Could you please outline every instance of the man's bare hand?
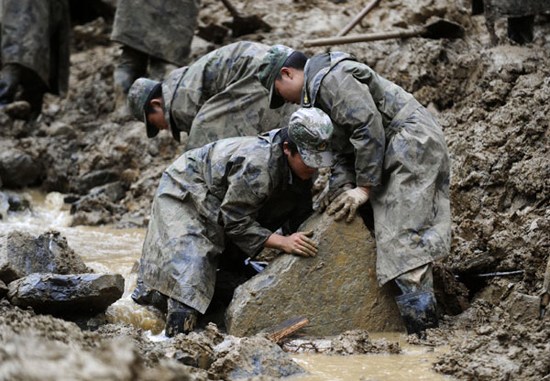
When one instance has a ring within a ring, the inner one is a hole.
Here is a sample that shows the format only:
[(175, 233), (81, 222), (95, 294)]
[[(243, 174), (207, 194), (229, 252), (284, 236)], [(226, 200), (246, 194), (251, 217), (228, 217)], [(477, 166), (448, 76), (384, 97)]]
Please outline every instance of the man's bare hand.
[(314, 236), (313, 235), (313, 231), (306, 232), (296, 232), (289, 236), (284, 237), (282, 245), (282, 249), (285, 253), (292, 254), (305, 257), (313, 257), (317, 255), (318, 250), (317, 245), (310, 237)]

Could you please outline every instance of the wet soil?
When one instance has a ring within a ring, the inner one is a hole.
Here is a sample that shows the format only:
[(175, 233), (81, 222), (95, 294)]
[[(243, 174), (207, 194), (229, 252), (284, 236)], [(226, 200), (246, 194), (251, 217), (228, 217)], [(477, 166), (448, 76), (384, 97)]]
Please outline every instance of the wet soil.
[[(464, 380), (541, 380), (550, 377), (550, 326), (547, 318), (538, 319), (538, 301), (549, 253), (550, 211), (549, 204), (550, 182), (549, 126), (550, 104), (550, 26), (548, 16), (536, 17), (534, 42), (520, 46), (507, 39), (505, 19), (497, 20), (498, 45), (491, 45), (483, 16), (471, 16), (468, 2), (450, 2), (439, 0), (404, 1), (390, 0), (381, 2), (351, 33), (364, 33), (408, 28), (426, 23), (434, 16), (448, 18), (466, 27), (464, 39), (446, 40), (414, 38), (336, 46), (332, 49), (351, 52), (382, 75), (404, 87), (438, 116), (443, 126), (452, 159), (451, 195), (453, 212), (453, 241), (451, 255), (442, 262), (467, 289), (470, 307), (460, 315), (443, 317), (441, 328), (429, 332), (428, 341), (434, 345), (450, 344), (451, 350), (441, 355), (434, 369)], [(36, 122), (19, 121), (0, 111), (0, 152), (21, 151), (31, 159), (30, 180), (23, 185), (65, 193), (73, 211), (74, 224), (92, 225), (113, 224), (119, 227), (145, 227), (152, 197), (162, 170), (185, 148), (161, 133), (156, 139), (147, 139), (142, 124), (118, 117), (114, 111), (112, 75), (119, 48), (108, 41), (110, 23), (100, 19), (75, 27), (69, 95), (63, 99), (48, 95), (41, 116)], [(143, 339), (140, 332), (124, 326), (104, 326), (96, 332), (82, 330), (76, 325), (14, 308), (2, 301), (0, 319), (1, 358), (0, 379), (39, 379), (36, 375), (22, 375), (15, 371), (26, 361), (40, 361), (40, 369), (74, 369), (90, 363), (105, 365), (105, 375), (89, 370), (90, 379), (175, 379), (174, 374), (193, 374), (196, 380), (209, 377), (195, 365), (180, 373), (183, 363), (166, 357), (162, 346)], [(260, 13), (273, 30), (241, 37), (270, 44), (278, 42), (302, 49), (303, 40), (334, 35), (365, 5), (361, 0), (241, 1), (236, 4), (244, 14)], [(199, 25), (220, 24), (232, 19), (219, 1), (207, 0), (202, 3)], [(228, 35), (220, 44), (195, 38), (191, 61), (209, 50), (237, 40)], [(112, 344), (109, 337), (122, 337), (124, 344)], [(2, 176), (4, 190), (15, 186)], [(309, 48), (306, 53), (322, 52), (328, 48)]]

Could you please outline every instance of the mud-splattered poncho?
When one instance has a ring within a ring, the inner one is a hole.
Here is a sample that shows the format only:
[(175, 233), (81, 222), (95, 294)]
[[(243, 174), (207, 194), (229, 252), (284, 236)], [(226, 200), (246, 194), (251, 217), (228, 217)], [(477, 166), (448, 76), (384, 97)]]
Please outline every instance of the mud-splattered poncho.
[(432, 115), (405, 90), (375, 73), (370, 67), (355, 60), (346, 53), (334, 52), (317, 55), (309, 59), (304, 70), (305, 82), (302, 98), (303, 106), (315, 106), (326, 112), (334, 122), (334, 131), (331, 143), (338, 161), (330, 181), (333, 189), (347, 183), (371, 187), (370, 200), (374, 213), (375, 232), (377, 247), (377, 274), (379, 282), (383, 284), (408, 271), (447, 255), (450, 249), (451, 225), (449, 194), (450, 165), (447, 147), (441, 127)]
[(271, 233), (291, 221), (290, 231), (295, 230), (311, 211), (311, 181), (304, 182), (293, 176), (282, 148), (278, 129), (257, 137), (241, 137), (224, 139), (187, 152), (180, 157), (164, 172), (154, 199), (140, 264), (140, 277), (145, 285), (194, 308), (204, 314), (213, 295), (219, 258), (229, 240), (247, 255), (254, 255), (260, 251)]
[(212, 51), (189, 66), (177, 69), (170, 73), (163, 83), (162, 87), (166, 120), (170, 122), (171, 128), (189, 134), (186, 149), (199, 147), (219, 139), (240, 136), (253, 136), (272, 129), (286, 126), (292, 112), (297, 108), (292, 104), (277, 110), (270, 110), (268, 103), (268, 93), (257, 78), (257, 71), (270, 46), (258, 43), (245, 41), (231, 44)]
[(196, 27), (200, 4), (200, 0), (118, 0), (111, 39), (141, 52), (179, 66), (183, 65), (190, 52), (191, 44)]
[(60, 95), (65, 95), (68, 89), (69, 74), (70, 36), (71, 31), (69, 5), (68, 0), (3, 0), (3, 11), (1, 23), (2, 27), (2, 51), (1, 58), (2, 64), (18, 64), (34, 71), (47, 87), (49, 92)]

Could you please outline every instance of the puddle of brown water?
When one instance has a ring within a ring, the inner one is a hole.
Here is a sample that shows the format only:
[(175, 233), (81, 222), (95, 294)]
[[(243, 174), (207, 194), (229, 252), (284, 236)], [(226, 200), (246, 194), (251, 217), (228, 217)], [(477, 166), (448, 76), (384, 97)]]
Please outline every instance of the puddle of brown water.
[(374, 340), (383, 338), (391, 342), (398, 341), (403, 351), (401, 354), (380, 354), (341, 356), (317, 354), (296, 354), (291, 357), (300, 365), (309, 372), (309, 374), (291, 378), (291, 381), (378, 381), (450, 381), (455, 379), (441, 375), (432, 370), (432, 366), (438, 355), (449, 349), (445, 347), (428, 347), (408, 344), (405, 339), (405, 335), (397, 333), (374, 333), (369, 336)]

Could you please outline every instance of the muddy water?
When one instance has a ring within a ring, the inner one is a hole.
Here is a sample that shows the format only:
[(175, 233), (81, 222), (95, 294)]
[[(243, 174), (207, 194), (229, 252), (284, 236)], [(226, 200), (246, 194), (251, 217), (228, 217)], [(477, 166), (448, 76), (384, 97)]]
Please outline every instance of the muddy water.
[[(151, 340), (163, 340), (167, 338), (162, 334), (163, 321), (155, 312), (137, 305), (131, 301), (130, 294), (135, 285), (135, 265), (140, 255), (146, 229), (117, 229), (106, 227), (88, 227), (84, 226), (70, 227), (71, 219), (68, 207), (63, 202), (63, 195), (56, 193), (45, 195), (35, 191), (24, 192), (32, 201), (32, 211), (10, 214), (6, 220), (0, 221), (0, 234), (15, 230), (24, 231), (37, 236), (51, 229), (59, 231), (65, 236), (70, 247), (81, 256), (87, 265), (96, 271), (122, 274), (126, 278), (125, 292), (122, 298), (110, 307), (106, 314), (110, 321), (128, 323), (151, 332)], [(362, 380), (366, 381), (401, 380), (421, 380), (436, 381), (453, 379), (438, 374), (430, 369), (438, 354), (446, 348), (435, 348), (407, 345), (404, 335), (395, 333), (371, 334), (372, 339), (384, 338), (389, 341), (398, 341), (403, 349), (403, 355), (375, 355), (331, 356), (319, 354), (293, 354), (294, 359), (311, 374), (291, 379), (293, 381), (341, 381)]]
[(378, 354), (343, 356), (334, 356), (318, 354), (307, 354), (293, 355), (294, 360), (310, 373), (306, 375), (292, 378), (292, 381), (349, 381), (353, 380), (370, 381), (394, 381), (398, 380), (417, 381), (450, 381), (455, 379), (435, 373), (431, 368), (438, 355), (447, 350), (447, 347), (429, 347), (407, 344), (405, 335), (397, 333), (374, 333), (370, 335), (373, 340), (382, 339), (393, 342), (399, 342), (402, 349), (402, 354)]

